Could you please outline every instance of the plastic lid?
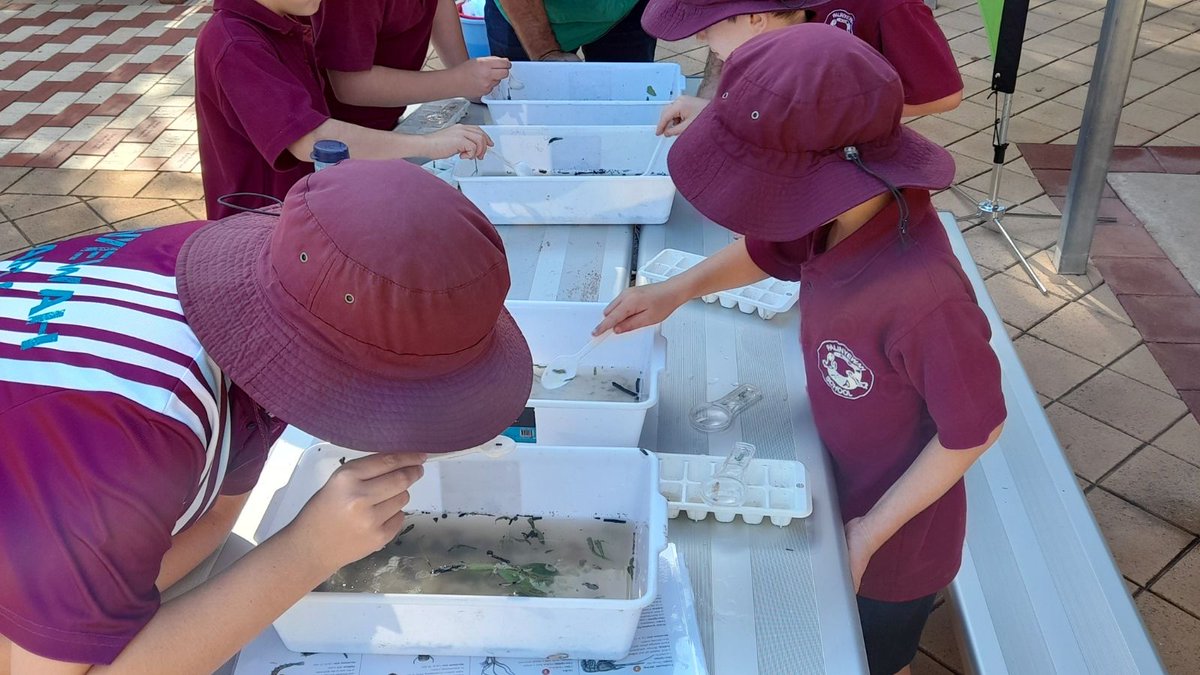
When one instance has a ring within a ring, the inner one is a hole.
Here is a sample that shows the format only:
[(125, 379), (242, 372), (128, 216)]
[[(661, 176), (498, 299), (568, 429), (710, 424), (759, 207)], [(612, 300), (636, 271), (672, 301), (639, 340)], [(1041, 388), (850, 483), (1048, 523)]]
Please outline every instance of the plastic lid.
[(321, 162), (329, 164), (335, 163), (349, 158), (349, 150), (346, 144), (337, 140), (327, 140), (318, 140), (314, 145), (310, 158), (315, 162)]

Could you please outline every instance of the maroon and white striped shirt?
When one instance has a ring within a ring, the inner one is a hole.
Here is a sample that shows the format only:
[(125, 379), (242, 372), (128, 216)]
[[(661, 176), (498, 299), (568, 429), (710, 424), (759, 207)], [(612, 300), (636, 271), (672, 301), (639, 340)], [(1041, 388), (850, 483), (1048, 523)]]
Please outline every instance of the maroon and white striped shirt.
[(184, 240), (205, 222), (200, 221), (151, 230), (107, 233), (39, 246), (0, 263), (0, 515), (0, 633), (28, 650), (52, 659), (109, 664), (158, 609), (159, 595), (154, 583), (173, 536), (197, 521), (221, 494), (241, 494), (252, 488), (281, 427), (221, 374), (188, 325), (176, 294), (175, 261)]

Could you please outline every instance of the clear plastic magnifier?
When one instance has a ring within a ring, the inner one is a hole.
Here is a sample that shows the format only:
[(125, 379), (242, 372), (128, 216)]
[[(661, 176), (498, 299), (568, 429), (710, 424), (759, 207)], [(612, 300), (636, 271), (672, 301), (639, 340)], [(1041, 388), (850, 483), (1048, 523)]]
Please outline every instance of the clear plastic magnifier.
[(699, 431), (708, 432), (719, 432), (728, 429), (736, 417), (750, 407), (762, 400), (763, 396), (759, 388), (750, 384), (741, 384), (726, 395), (715, 401), (699, 405), (692, 409), (689, 414), (691, 425)]
[(745, 498), (746, 486), (742, 479), (756, 452), (756, 446), (750, 443), (738, 442), (715, 475), (705, 483), (702, 492), (702, 498), (709, 506), (738, 507), (742, 505)]

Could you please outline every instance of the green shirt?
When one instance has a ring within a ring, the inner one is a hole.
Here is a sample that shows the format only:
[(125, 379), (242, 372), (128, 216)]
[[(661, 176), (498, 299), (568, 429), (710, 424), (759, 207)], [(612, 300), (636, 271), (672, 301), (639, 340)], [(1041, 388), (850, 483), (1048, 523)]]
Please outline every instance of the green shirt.
[[(601, 37), (627, 16), (637, 4), (638, 0), (544, 0), (545, 9), (553, 32), (562, 50), (568, 52), (573, 52), (583, 45), (593, 42)], [(498, 0), (490, 0), (500, 9), (506, 20), (509, 20)]]

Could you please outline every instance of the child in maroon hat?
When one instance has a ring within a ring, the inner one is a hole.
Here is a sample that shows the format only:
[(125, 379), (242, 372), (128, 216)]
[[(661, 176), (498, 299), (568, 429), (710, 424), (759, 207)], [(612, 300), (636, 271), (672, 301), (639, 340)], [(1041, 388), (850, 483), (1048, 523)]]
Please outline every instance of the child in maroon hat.
[[(468, 58), (455, 0), (336, 0), (324, 3), (313, 17), (317, 63), (328, 77), (327, 98), (335, 118), (378, 130), (391, 131), (409, 104), (459, 97), (477, 99), (490, 91), (509, 74), (510, 61), (498, 57)], [(444, 65), (444, 69), (421, 72), (431, 42)]]
[[(523, 336), (503, 305), (510, 281), (504, 247), (494, 227), (463, 195), (412, 163), (351, 160), (299, 180), (277, 214), (257, 213), (130, 232), (107, 232), (39, 246), (0, 263), (0, 670), (9, 675), (74, 675), (87, 672), (212, 673), (299, 599), (343, 566), (377, 550), (402, 530), (409, 486), (421, 477), (425, 454), (471, 448), (500, 434), (524, 409), (532, 383), (532, 360)], [(286, 528), (258, 545), (222, 574), (165, 603), (160, 595), (222, 545), (285, 422), (342, 446), (375, 453), (343, 464)]]
[(774, 277), (800, 281), (801, 342), (809, 396), (818, 432), (831, 456), (871, 673), (903, 673), (914, 656), (935, 595), (953, 579), (960, 565), (966, 518), (963, 473), (997, 439), (1006, 416), (999, 364), (989, 344), (990, 330), (930, 201), (929, 190), (949, 186), (955, 170), (949, 153), (900, 124), (904, 90), (895, 69), (865, 43), (824, 24), (805, 24), (756, 37), (733, 53), (714, 99), (674, 144), (667, 161), (680, 193), (709, 219), (746, 236), (691, 270), (665, 282), (629, 289), (610, 304), (597, 333), (610, 328), (622, 332), (661, 321), (688, 299)]
[(927, 6), (920, 0), (652, 0), (642, 20), (646, 30), (660, 39), (675, 41), (694, 35), (709, 45), (710, 51), (698, 97), (682, 96), (665, 109), (659, 124), (659, 132), (671, 137), (680, 134), (711, 98), (724, 63), (735, 49), (757, 35), (793, 25), (816, 21), (828, 23), (863, 39), (887, 58), (900, 74), (905, 92), (904, 117), (934, 114), (954, 109), (962, 102), (963, 83), (948, 43)]
[(456, 155), (472, 158), (482, 156), (491, 142), (479, 127), (461, 125), (423, 136), (384, 132), (331, 118), (313, 51), (310, 27), (293, 17), (307, 17), (317, 11), (321, 0), (215, 0), (214, 13), (198, 37), (196, 49), (196, 103), (202, 174), (208, 218), (215, 219), (234, 214), (234, 210), (217, 202), (221, 196), (240, 192), (257, 193), (280, 199), (296, 181), (314, 169), (310, 158), (315, 141), (323, 139), (342, 140), (349, 148), (351, 157), (365, 159), (416, 157), (443, 158)]

